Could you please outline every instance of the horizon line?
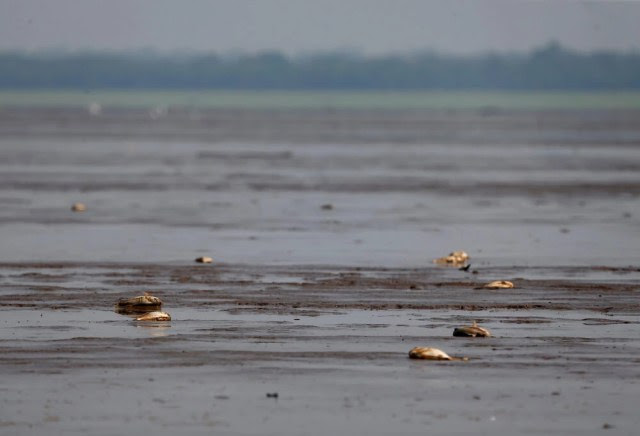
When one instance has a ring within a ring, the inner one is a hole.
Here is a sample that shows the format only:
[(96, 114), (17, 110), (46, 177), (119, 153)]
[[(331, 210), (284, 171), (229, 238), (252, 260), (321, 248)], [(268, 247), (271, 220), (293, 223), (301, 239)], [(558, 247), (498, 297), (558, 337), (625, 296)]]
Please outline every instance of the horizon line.
[(113, 48), (68, 48), (64, 47), (14, 48), (0, 48), (0, 55), (13, 54), (40, 55), (57, 55), (68, 56), (90, 54), (105, 54), (120, 55), (143, 54), (161, 57), (180, 56), (217, 56), (228, 58), (249, 57), (270, 54), (276, 54), (288, 59), (294, 59), (317, 56), (337, 55), (363, 59), (368, 59), (390, 57), (407, 57), (423, 55), (432, 55), (446, 57), (466, 58), (482, 56), (510, 56), (527, 55), (552, 48), (565, 52), (582, 55), (590, 55), (604, 53), (626, 55), (640, 55), (640, 45), (628, 49), (612, 48), (597, 48), (586, 50), (573, 48), (556, 40), (552, 39), (544, 43), (533, 46), (529, 49), (509, 50), (488, 49), (465, 53), (440, 50), (428, 47), (408, 50), (395, 50), (377, 53), (367, 53), (363, 50), (351, 47), (337, 47), (333, 49), (311, 49), (297, 52), (292, 54), (283, 49), (271, 48), (252, 50), (229, 49), (224, 51), (182, 48), (183, 49), (163, 49), (152, 47), (135, 47), (123, 49)]

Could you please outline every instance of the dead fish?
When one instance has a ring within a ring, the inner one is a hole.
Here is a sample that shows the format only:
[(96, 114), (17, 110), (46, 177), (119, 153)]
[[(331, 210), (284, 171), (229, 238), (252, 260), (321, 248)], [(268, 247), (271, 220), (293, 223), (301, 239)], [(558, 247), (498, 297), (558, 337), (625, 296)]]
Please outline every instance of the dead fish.
[(484, 285), (483, 288), (492, 289), (507, 289), (514, 288), (514, 284), (512, 282), (504, 280), (499, 280), (497, 281), (493, 281), (489, 283)]
[(196, 262), (201, 263), (212, 263), (213, 261), (213, 259), (211, 257), (203, 256), (195, 259)]
[(446, 256), (439, 258), (433, 260), (434, 263), (439, 264), (444, 264), (453, 265), (457, 266), (462, 265), (468, 261), (469, 256), (466, 252), (462, 251), (455, 251)]
[(162, 300), (145, 292), (144, 295), (130, 298), (121, 298), (116, 304), (116, 311), (122, 313), (136, 313), (148, 312), (156, 309), (160, 309), (162, 305)]
[(415, 347), (409, 351), (409, 357), (413, 359), (437, 360), (458, 361), (465, 361), (470, 360), (466, 357), (459, 358), (457, 357), (452, 357), (447, 354), (441, 350), (436, 348), (426, 347)]
[(488, 329), (481, 327), (477, 325), (475, 320), (472, 325), (468, 326), (458, 327), (454, 329), (453, 336), (462, 337), (491, 337), (491, 333)]
[(72, 204), (71, 210), (74, 212), (83, 212), (87, 209), (85, 204), (79, 202)]
[(137, 318), (136, 317), (136, 321), (170, 321), (171, 317), (168, 313), (159, 311), (154, 311), (145, 314)]

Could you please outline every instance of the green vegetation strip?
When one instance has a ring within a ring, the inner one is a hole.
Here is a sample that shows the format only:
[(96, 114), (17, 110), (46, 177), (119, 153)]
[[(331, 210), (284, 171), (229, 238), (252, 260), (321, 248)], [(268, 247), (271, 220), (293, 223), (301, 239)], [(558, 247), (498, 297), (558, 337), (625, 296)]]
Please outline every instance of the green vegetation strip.
[(159, 108), (166, 107), (240, 109), (378, 109), (391, 110), (414, 109), (623, 109), (640, 109), (640, 91), (581, 91), (577, 92), (559, 91), (492, 92), (482, 91), (406, 91), (396, 92), (374, 91), (166, 91), (132, 90), (103, 90), (88, 92), (65, 90), (0, 90), (0, 107), (86, 107), (93, 103), (98, 103), (104, 108)]

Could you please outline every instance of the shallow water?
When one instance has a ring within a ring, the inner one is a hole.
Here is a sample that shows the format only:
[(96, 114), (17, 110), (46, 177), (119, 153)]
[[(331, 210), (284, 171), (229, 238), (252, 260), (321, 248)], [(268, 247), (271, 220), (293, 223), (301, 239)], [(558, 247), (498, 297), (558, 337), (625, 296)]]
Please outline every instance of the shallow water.
[[(297, 125), (286, 112), (280, 118), (269, 112), (248, 112), (257, 124), (212, 140), (191, 141), (179, 138), (190, 134), (190, 125), (179, 114), (162, 121), (140, 121), (148, 129), (142, 138), (128, 121), (129, 112), (85, 120), (95, 127), (89, 133), (77, 133), (85, 123), (68, 115), (63, 124), (52, 112), (35, 112), (33, 117), (0, 125), (0, 206), (0, 261), (46, 261), (177, 262), (208, 253), (221, 262), (261, 264), (322, 264), (417, 267), (454, 249), (464, 249), (484, 263), (514, 265), (630, 265), (640, 254), (640, 247), (632, 237), (640, 226), (640, 149), (636, 142), (625, 142), (608, 112), (589, 114), (590, 124), (581, 113), (564, 112), (551, 132), (551, 143), (530, 125), (547, 115), (535, 113), (497, 116), (507, 138), (525, 137), (530, 142), (491, 142), (494, 117), (477, 117), (467, 126), (451, 120), (453, 139), (410, 130), (404, 143), (393, 139), (406, 121), (395, 112), (389, 112), (387, 127), (383, 113), (338, 116), (313, 112), (296, 116)], [(348, 126), (351, 122), (367, 133), (379, 119), (372, 142), (364, 144), (350, 136)], [(406, 113), (412, 124), (440, 121), (441, 113)], [(212, 112), (207, 119), (214, 126), (232, 124), (226, 113)], [(585, 125), (598, 129), (597, 143), (580, 141)], [(319, 142), (324, 128), (335, 119), (342, 127), (328, 132), (327, 142)], [(72, 214), (69, 209), (76, 200), (87, 204), (88, 212)], [(174, 127), (174, 137), (163, 137), (165, 123)], [(276, 138), (261, 126), (281, 126)], [(313, 142), (297, 139), (302, 131), (312, 136)], [(477, 131), (481, 139), (471, 141), (465, 134)], [(45, 137), (38, 126), (52, 124)], [(474, 118), (466, 112), (448, 118)], [(639, 115), (625, 112), (624, 119)]]
[[(635, 434), (640, 422), (636, 411), (640, 385), (639, 229), (640, 225), (640, 113), (633, 111), (489, 112), (395, 111), (169, 111), (164, 118), (150, 118), (146, 111), (112, 110), (94, 118), (79, 110), (4, 109), (0, 118), (0, 377), (0, 434), (212, 434), (474, 434), (615, 434)], [(112, 311), (116, 300), (149, 291), (162, 298), (171, 322), (141, 323)], [(406, 355), (413, 346), (435, 346), (452, 355), (470, 357), (468, 362), (411, 361)], [(460, 248), (471, 254), (471, 272), (434, 265), (431, 260)], [(476, 321), (493, 331), (494, 338), (454, 338), (453, 328)], [(495, 291), (479, 288), (493, 279), (513, 280), (516, 289)], [(78, 200), (88, 205), (87, 213), (72, 213), (69, 207)], [(192, 260), (205, 254), (215, 258), (212, 265), (197, 265)]]
[[(80, 338), (103, 338), (115, 341), (153, 337), (172, 337), (181, 341), (189, 334), (196, 342), (188, 345), (190, 349), (198, 349), (197, 336), (210, 336), (210, 332), (226, 333), (216, 336), (216, 342), (221, 342), (226, 335), (233, 338), (224, 347), (237, 345), (240, 351), (247, 345), (236, 333), (259, 332), (274, 334), (274, 342), (296, 341), (287, 345), (291, 351), (312, 351), (319, 345), (305, 341), (318, 337), (328, 340), (344, 341), (345, 336), (376, 338), (401, 337), (423, 337), (448, 342), (454, 328), (463, 325), (468, 325), (480, 318), (483, 326), (490, 329), (494, 339), (473, 339), (477, 343), (497, 345), (496, 339), (546, 338), (544, 337), (611, 341), (612, 337), (629, 342), (636, 351), (640, 343), (631, 338), (640, 324), (640, 316), (632, 314), (616, 315), (595, 315), (590, 311), (571, 311), (537, 310), (533, 318), (529, 312), (517, 314), (504, 310), (478, 311), (432, 310), (428, 314), (407, 310), (336, 310), (330, 312), (285, 316), (281, 314), (229, 312), (225, 310), (178, 308), (171, 309), (172, 321), (144, 322), (106, 310), (84, 309), (64, 309), (50, 310), (26, 309), (2, 311), (2, 328), (13, 341), (59, 341)], [(388, 344), (367, 344), (361, 351), (384, 351)], [(345, 350), (358, 351), (344, 343)], [(406, 345), (398, 344), (401, 351)], [(277, 336), (286, 335), (286, 340)], [(384, 347), (376, 350), (376, 345)]]

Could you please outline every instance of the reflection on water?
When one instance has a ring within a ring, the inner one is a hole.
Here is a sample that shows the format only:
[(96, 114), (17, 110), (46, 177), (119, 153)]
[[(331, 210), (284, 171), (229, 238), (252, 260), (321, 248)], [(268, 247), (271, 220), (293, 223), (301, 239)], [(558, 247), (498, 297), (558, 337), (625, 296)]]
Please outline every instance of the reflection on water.
[(164, 337), (168, 336), (170, 327), (171, 327), (169, 322), (146, 322), (144, 323), (136, 323), (136, 328), (141, 329), (147, 333), (152, 337)]

